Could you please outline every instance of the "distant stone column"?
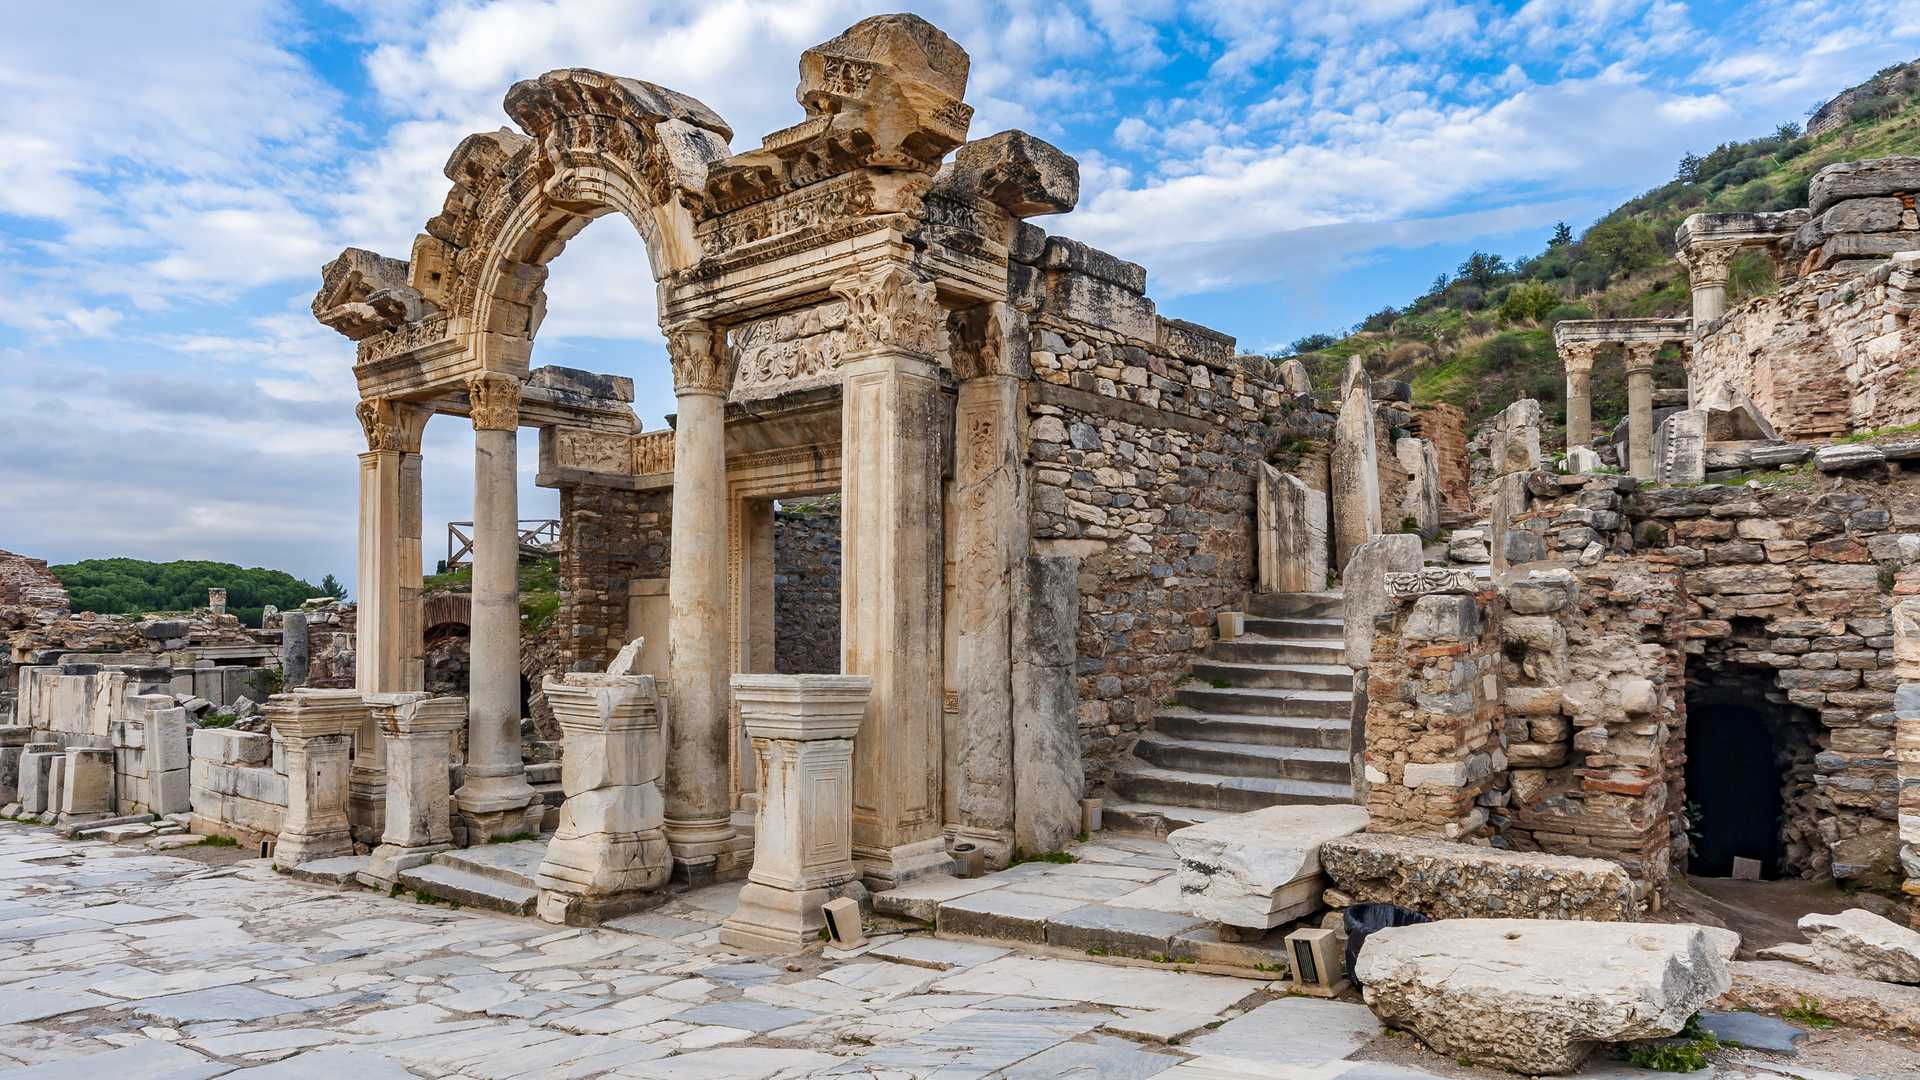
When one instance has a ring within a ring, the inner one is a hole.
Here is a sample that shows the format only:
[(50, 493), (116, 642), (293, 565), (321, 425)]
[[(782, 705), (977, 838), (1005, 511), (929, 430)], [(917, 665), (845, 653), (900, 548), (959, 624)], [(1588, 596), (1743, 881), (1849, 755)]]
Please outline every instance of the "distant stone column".
[(1683, 253), (1682, 260), (1688, 269), (1695, 334), (1703, 332), (1708, 323), (1724, 315), (1727, 305), (1727, 289), (1730, 273), (1730, 263), (1738, 248), (1733, 245), (1719, 244), (1713, 245), (1697, 244)]
[(1342, 401), (1335, 426), (1332, 459), (1332, 519), (1336, 564), (1342, 571), (1357, 549), (1382, 532), (1375, 422), (1370, 378), (1356, 358), (1344, 380)]
[(310, 629), (307, 615), (302, 612), (286, 612), (281, 615), (282, 635), (280, 649), (281, 670), (283, 687), (288, 691), (306, 686), (309, 677), (311, 657)]
[(663, 822), (663, 800), (660, 787), (666, 757), (662, 743), (663, 714), (653, 676), (615, 673), (571, 673), (545, 682), (544, 690), (563, 733), (562, 784), (565, 796), (557, 829), (535, 876), (539, 888), (538, 915), (547, 921), (574, 925), (593, 924), (637, 910), (662, 899), (674, 864)]
[(821, 907), (829, 900), (861, 889), (852, 859), (853, 740), (863, 721), (874, 681), (864, 676), (820, 675), (736, 675), (731, 683), (764, 780), (756, 821), (754, 864), (734, 914), (719, 929), (722, 944), (758, 951), (795, 953), (814, 941), (825, 922)]
[(718, 872), (735, 836), (731, 821), (729, 770), (730, 699), (727, 688), (729, 657), (728, 553), (724, 409), (732, 377), (731, 362), (712, 325), (695, 321), (667, 329), (676, 398), (671, 530), (672, 571), (669, 577), (669, 675), (673, 720), (667, 748), (665, 830), (680, 872), (690, 881), (711, 880)]
[(520, 644), (517, 445), (519, 380), (509, 375), (488, 372), (468, 382), (475, 442), (474, 544), (472, 590), (469, 741), (464, 783), (455, 798), (471, 844), (521, 832), (527, 828), (527, 809), (536, 797), (526, 778), (521, 747)]
[(1568, 345), (1560, 349), (1566, 373), (1566, 443), (1568, 447), (1592, 447), (1592, 406), (1591, 373), (1596, 357), (1596, 349), (1585, 345)]
[(270, 728), (281, 735), (285, 749), (288, 802), (274, 854), (274, 865), (287, 868), (315, 860), (352, 854), (353, 848), (347, 809), (349, 755), (353, 737), (366, 720), (368, 709), (358, 690), (306, 690), (271, 697), (266, 712)]
[(467, 700), (459, 697), (432, 697), (423, 692), (369, 695), (367, 699), (375, 722), (387, 744), (386, 817), (383, 835), (360, 879), (376, 887), (389, 887), (401, 872), (427, 862), (433, 854), (452, 847), (450, 773), (453, 734), (467, 723)]
[(1653, 408), (1654, 366), (1659, 346), (1655, 343), (1632, 343), (1627, 346), (1626, 372), (1629, 406), (1628, 462), (1630, 474), (1641, 481), (1654, 480), (1653, 437)]

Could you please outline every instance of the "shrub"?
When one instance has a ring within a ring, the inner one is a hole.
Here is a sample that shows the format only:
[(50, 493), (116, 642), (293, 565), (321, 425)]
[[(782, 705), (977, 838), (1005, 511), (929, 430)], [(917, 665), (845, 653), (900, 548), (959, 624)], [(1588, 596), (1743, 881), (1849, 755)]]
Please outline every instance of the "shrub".
[(1524, 281), (1516, 284), (1509, 290), (1501, 306), (1501, 315), (1510, 322), (1539, 320), (1561, 305), (1562, 299), (1558, 291), (1546, 283), (1537, 281)]

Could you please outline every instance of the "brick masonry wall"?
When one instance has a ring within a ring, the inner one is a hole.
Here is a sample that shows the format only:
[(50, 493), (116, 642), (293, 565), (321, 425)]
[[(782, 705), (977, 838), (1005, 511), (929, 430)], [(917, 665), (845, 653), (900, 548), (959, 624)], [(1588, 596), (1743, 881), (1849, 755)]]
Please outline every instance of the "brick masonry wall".
[(561, 488), (561, 557), (562, 607), (554, 625), (560, 629), (556, 655), (562, 671), (603, 670), (625, 642), (629, 597), (627, 584), (630, 579), (667, 577), (671, 520), (669, 493), (658, 491), (636, 492), (607, 487), (580, 485)]
[(1036, 551), (1081, 557), (1077, 682), (1079, 722), (1091, 785), (1102, 782), (1107, 765), (1125, 751), (1210, 640), (1217, 611), (1242, 607), (1253, 580), (1253, 471), (1272, 441), (1271, 413), (1288, 397), (1274, 382), (1271, 362), (1255, 356), (1200, 361), (1082, 325), (1049, 318), (1035, 321), (1032, 330), (1033, 381), (1028, 384), (1030, 519)]
[(841, 514), (839, 497), (832, 497), (786, 504), (776, 511), (774, 530), (775, 563), (774, 608), (776, 671), (783, 674), (829, 674), (841, 671)]
[(1691, 366), (1696, 387), (1727, 381), (1750, 397), (1785, 438), (1810, 439), (1920, 421), (1920, 323), (1913, 316), (1920, 307), (1920, 295), (1899, 286), (1910, 276), (1890, 261), (1857, 276), (1838, 272), (1817, 273), (1783, 286), (1777, 293), (1745, 302), (1712, 325), (1697, 347)]
[(1465, 413), (1457, 407), (1444, 403), (1422, 403), (1415, 408), (1412, 426), (1414, 434), (1433, 442), (1443, 507), (1464, 513), (1470, 509), (1469, 472)]

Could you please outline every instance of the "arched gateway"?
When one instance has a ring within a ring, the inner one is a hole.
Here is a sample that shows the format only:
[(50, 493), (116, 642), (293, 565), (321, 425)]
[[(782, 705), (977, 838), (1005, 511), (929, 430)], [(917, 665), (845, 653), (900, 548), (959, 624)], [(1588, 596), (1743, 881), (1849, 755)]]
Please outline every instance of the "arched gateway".
[[(664, 821), (676, 863), (692, 878), (736, 870), (740, 850), (729, 815), (742, 778), (730, 729), (729, 673), (741, 669), (754, 566), (740, 554), (752, 509), (772, 497), (838, 487), (844, 496), (842, 670), (874, 681), (854, 764), (854, 853), (869, 880), (889, 885), (945, 859), (943, 833), (961, 833), (1004, 851), (1018, 842), (1046, 849), (1077, 829), (1078, 776), (1032, 780), (1017, 793), (1008, 594), (1027, 554), (1019, 443), (1030, 332), (1009, 288), (1028, 267), (1009, 260), (1024, 217), (1070, 210), (1077, 195), (1077, 165), (1056, 149), (1016, 131), (968, 143), (967, 55), (942, 32), (912, 15), (871, 18), (802, 55), (799, 95), (806, 119), (735, 155), (729, 126), (699, 101), (649, 83), (573, 68), (514, 85), (504, 107), (519, 129), (468, 136), (445, 167), (453, 188), (404, 261), (350, 248), (326, 268), (314, 315), (359, 344), (355, 367), (369, 449), (362, 457), (359, 689), (368, 695), (421, 687), (419, 436), (431, 414), (468, 416), (477, 433), (469, 760), (454, 802), (474, 840), (522, 831), (533, 797), (520, 760), (515, 460), (519, 427), (542, 429), (543, 467), (631, 490), (671, 486), (671, 555), (665, 633), (670, 710)], [(592, 219), (619, 212), (645, 239), (679, 399), (672, 433), (640, 433), (628, 381), (531, 366), (548, 263)], [(382, 738), (369, 721), (361, 735), (352, 785), (357, 816), (380, 815)], [(1070, 696), (1061, 740), (1079, 769)], [(949, 516), (949, 482), (966, 514)]]

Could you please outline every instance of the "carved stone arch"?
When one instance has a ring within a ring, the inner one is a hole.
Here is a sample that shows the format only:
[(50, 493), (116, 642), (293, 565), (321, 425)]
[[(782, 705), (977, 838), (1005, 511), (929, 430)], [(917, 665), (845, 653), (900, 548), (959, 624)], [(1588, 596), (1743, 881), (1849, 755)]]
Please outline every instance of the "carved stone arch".
[(410, 284), (440, 305), (469, 336), (470, 348), (481, 369), (524, 376), (544, 306), (545, 267), (575, 234), (596, 218), (615, 212), (630, 220), (644, 242), (655, 281), (694, 264), (700, 255), (692, 227), (701, 210), (707, 163), (727, 157), (731, 128), (694, 98), (647, 83), (584, 69), (563, 69), (513, 85), (503, 107), (525, 135), (507, 129), (467, 137), (450, 157), (445, 171), (453, 186), (442, 209), (415, 244)]

